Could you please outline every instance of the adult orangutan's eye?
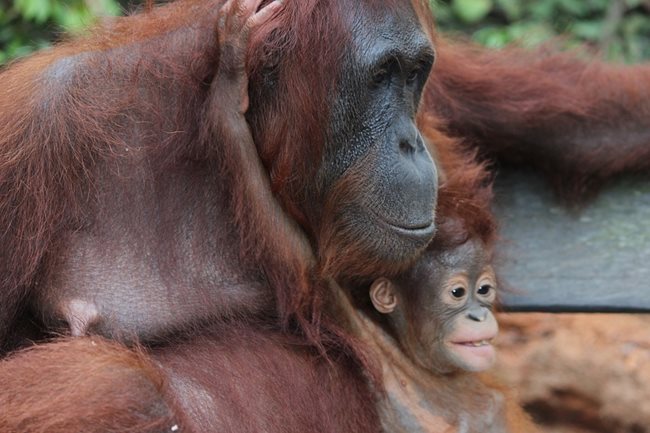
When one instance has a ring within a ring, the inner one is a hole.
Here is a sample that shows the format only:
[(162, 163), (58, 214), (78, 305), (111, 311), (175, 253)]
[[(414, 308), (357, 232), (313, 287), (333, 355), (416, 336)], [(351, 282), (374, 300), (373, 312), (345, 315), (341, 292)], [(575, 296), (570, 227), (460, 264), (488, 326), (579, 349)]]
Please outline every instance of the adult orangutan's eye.
[(420, 74), (422, 69), (420, 68), (416, 68), (411, 71), (407, 77), (407, 82), (410, 84), (414, 83), (418, 78)]
[(398, 67), (396, 59), (390, 58), (379, 65), (375, 70), (372, 76), (372, 86), (379, 87), (388, 84), (391, 80), (392, 75), (393, 75)]
[(390, 80), (391, 73), (390, 69), (386, 66), (384, 66), (376, 71), (373, 75), (372, 80), (372, 85), (376, 87), (378, 87)]

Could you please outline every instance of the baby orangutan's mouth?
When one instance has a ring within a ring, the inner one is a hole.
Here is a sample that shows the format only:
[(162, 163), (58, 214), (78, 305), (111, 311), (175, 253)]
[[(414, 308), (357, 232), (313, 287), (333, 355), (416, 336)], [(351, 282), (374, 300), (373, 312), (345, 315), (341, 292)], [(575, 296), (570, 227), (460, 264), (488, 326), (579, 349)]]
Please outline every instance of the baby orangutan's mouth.
[(495, 348), (492, 343), (498, 334), (498, 327), (494, 321), (490, 322), (482, 322), (472, 327), (468, 326), (464, 328), (460, 328), (450, 336), (446, 343), (447, 348), (451, 357), (455, 360), (457, 367), (463, 370), (476, 372), (486, 370), (492, 366), (496, 358), (496, 353)]
[(495, 349), (492, 343), (492, 338), (485, 337), (479, 339), (467, 341), (450, 341), (448, 344), (449, 351), (458, 362), (457, 366), (463, 370), (472, 371), (483, 371), (492, 366), (495, 360)]
[(492, 344), (492, 339), (485, 339), (483, 340), (472, 341), (464, 342), (452, 342), (452, 345), (453, 344), (472, 347), (478, 347), (487, 346)]

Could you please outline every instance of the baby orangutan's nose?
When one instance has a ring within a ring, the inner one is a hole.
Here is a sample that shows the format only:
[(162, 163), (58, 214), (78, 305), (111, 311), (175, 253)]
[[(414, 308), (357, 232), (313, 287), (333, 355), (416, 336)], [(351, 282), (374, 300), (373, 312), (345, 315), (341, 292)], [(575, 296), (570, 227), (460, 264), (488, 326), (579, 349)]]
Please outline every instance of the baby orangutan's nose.
[(472, 320), (479, 322), (481, 322), (485, 321), (488, 315), (489, 310), (487, 308), (480, 306), (482, 307), (475, 307), (471, 308), (468, 312), (468, 317)]

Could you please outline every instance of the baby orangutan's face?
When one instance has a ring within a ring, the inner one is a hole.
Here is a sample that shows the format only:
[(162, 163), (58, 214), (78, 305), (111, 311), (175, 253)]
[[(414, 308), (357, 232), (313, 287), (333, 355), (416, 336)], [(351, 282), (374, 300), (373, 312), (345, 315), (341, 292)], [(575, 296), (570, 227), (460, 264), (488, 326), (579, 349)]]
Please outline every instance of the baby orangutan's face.
[(496, 279), (484, 247), (480, 242), (471, 240), (456, 248), (440, 252), (427, 252), (407, 275), (395, 281), (381, 278), (371, 284), (370, 294), (373, 305), (379, 312), (387, 315), (391, 328), (403, 349), (418, 365), (435, 372), (446, 373), (461, 370), (473, 372), (486, 370), (492, 366), (496, 357), (492, 341), (498, 334), (498, 325), (492, 311), (496, 295)]

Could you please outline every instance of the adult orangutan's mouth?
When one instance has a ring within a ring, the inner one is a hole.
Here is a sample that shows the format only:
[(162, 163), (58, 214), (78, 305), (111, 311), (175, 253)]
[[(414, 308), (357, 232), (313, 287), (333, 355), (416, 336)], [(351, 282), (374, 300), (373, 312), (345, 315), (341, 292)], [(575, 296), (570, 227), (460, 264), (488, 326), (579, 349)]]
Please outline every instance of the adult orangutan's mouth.
[(428, 223), (416, 225), (400, 225), (389, 222), (385, 220), (383, 221), (394, 230), (401, 233), (411, 236), (415, 235), (419, 237), (420, 236), (427, 236), (430, 234), (432, 235), (435, 229), (434, 222), (432, 221)]
[(426, 237), (424, 236), (432, 237), (435, 230), (435, 223), (433, 219), (421, 223), (411, 224), (406, 224), (398, 223), (392, 220), (390, 220), (380, 215), (372, 209), (367, 209), (369, 213), (373, 215), (375, 219), (388, 228), (403, 235), (411, 237)]
[(426, 239), (430, 240), (433, 236), (436, 228), (434, 219), (429, 220), (421, 223), (410, 224), (398, 223), (381, 215), (370, 207), (365, 207), (365, 209), (377, 222), (393, 232), (397, 233), (401, 236), (415, 239), (419, 241)]

